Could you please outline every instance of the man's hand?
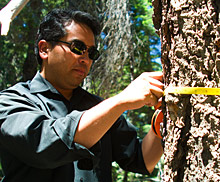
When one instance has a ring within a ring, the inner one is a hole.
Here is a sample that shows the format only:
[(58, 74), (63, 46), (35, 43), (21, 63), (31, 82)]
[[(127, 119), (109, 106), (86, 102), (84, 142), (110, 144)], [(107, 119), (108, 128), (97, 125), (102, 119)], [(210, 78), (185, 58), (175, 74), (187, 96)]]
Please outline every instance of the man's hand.
[(162, 82), (163, 78), (163, 76), (162, 72), (146, 72), (144, 73), (143, 73), (132, 82), (126, 89), (121, 92), (118, 96), (123, 104), (122, 104), (125, 108), (125, 110), (137, 109), (145, 105), (149, 106), (153, 106), (157, 105), (158, 101), (158, 99), (162, 97), (163, 95), (163, 88), (164, 86)]

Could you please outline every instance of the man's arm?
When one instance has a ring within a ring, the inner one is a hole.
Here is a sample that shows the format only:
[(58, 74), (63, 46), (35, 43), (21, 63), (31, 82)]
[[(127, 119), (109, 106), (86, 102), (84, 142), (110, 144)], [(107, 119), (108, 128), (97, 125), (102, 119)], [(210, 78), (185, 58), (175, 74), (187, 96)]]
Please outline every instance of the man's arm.
[(155, 135), (155, 134), (151, 128), (147, 135), (144, 138), (142, 142), (142, 151), (145, 164), (145, 165), (147, 169), (150, 173), (154, 170), (155, 165), (157, 164), (161, 157), (163, 153), (163, 149), (161, 143), (161, 139)]
[(163, 96), (163, 84), (161, 83), (162, 79), (162, 73), (158, 72), (152, 72), (150, 73), (144, 73), (132, 82), (127, 88), (117, 95), (106, 100), (105, 100), (99, 104), (88, 110), (83, 114), (81, 118), (74, 138), (74, 142), (78, 143), (88, 148), (92, 147), (96, 143), (100, 140), (103, 135), (107, 132), (117, 119), (124, 111), (129, 110), (140, 108), (145, 105), (152, 106), (156, 105), (158, 103), (158, 99)]

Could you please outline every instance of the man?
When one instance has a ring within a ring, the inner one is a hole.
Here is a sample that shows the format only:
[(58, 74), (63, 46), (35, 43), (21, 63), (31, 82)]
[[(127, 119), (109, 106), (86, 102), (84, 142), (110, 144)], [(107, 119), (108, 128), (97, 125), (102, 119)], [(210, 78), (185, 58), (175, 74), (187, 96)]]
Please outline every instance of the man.
[(20, 83), (0, 93), (0, 119), (1, 123), (0, 140), (0, 147), (2, 166), (4, 173), (4, 182), (47, 182), (94, 181), (104, 182), (112, 181), (111, 176), (111, 164), (114, 160), (123, 168), (130, 171), (146, 174), (152, 171), (162, 154), (162, 149), (159, 138), (151, 130), (141, 142), (138, 138), (134, 127), (121, 116), (124, 111), (139, 108), (145, 105), (152, 106), (156, 105), (159, 99), (163, 94), (162, 73), (144, 73), (135, 80), (121, 93), (103, 101), (98, 97), (89, 93), (82, 89), (79, 85), (87, 75), (93, 62), (98, 56), (98, 52), (95, 46), (95, 36), (99, 34), (100, 30), (100, 25), (94, 18), (87, 14), (79, 11), (53, 10), (48, 14), (40, 25), (38, 32), (36, 44), (36, 52), (38, 61), (41, 65), (41, 69), (32, 80), (25, 83)]

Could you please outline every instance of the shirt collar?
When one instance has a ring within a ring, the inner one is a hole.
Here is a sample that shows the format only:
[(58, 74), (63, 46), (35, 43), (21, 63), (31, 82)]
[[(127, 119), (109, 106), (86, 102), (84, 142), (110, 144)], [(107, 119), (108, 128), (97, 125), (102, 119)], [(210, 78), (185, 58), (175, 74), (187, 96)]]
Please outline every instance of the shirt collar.
[(44, 92), (49, 90), (54, 93), (58, 93), (58, 92), (47, 80), (42, 77), (39, 71), (37, 73), (30, 83), (30, 92), (33, 93)]

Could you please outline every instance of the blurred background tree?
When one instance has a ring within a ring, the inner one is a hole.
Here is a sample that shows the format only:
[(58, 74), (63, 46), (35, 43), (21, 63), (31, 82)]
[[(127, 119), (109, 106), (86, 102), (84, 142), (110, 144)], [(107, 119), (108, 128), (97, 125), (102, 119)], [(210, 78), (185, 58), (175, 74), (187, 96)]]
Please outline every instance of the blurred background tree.
[[(30, 0), (29, 2), (11, 24), (8, 36), (0, 36), (0, 91), (14, 84), (19, 81), (25, 81), (30, 79), (34, 76), (38, 69), (37, 63), (35, 59), (34, 50), (35, 35), (39, 24), (42, 18), (53, 8), (71, 8), (88, 12), (99, 19), (103, 27), (101, 35), (98, 39), (98, 47), (101, 52), (100, 59), (94, 63), (90, 73), (82, 85), (87, 90), (104, 98), (111, 96), (119, 92), (123, 89), (134, 79), (144, 71), (161, 71), (161, 66), (157, 58), (160, 58), (160, 40), (155, 31), (152, 21), (152, 4), (151, 0), (80, 0), (59, 0), (55, 1), (49, 0)], [(139, 137), (143, 138), (150, 128), (150, 123), (153, 112), (153, 109), (149, 107), (144, 107), (140, 109), (132, 111), (128, 111), (124, 113), (125, 117), (137, 127)], [(113, 165), (113, 181), (146, 181), (150, 178), (156, 178), (158, 175), (158, 167), (150, 177), (142, 175), (130, 173), (122, 170), (115, 162)], [(0, 8), (3, 8), (10, 0), (0, 0)]]

